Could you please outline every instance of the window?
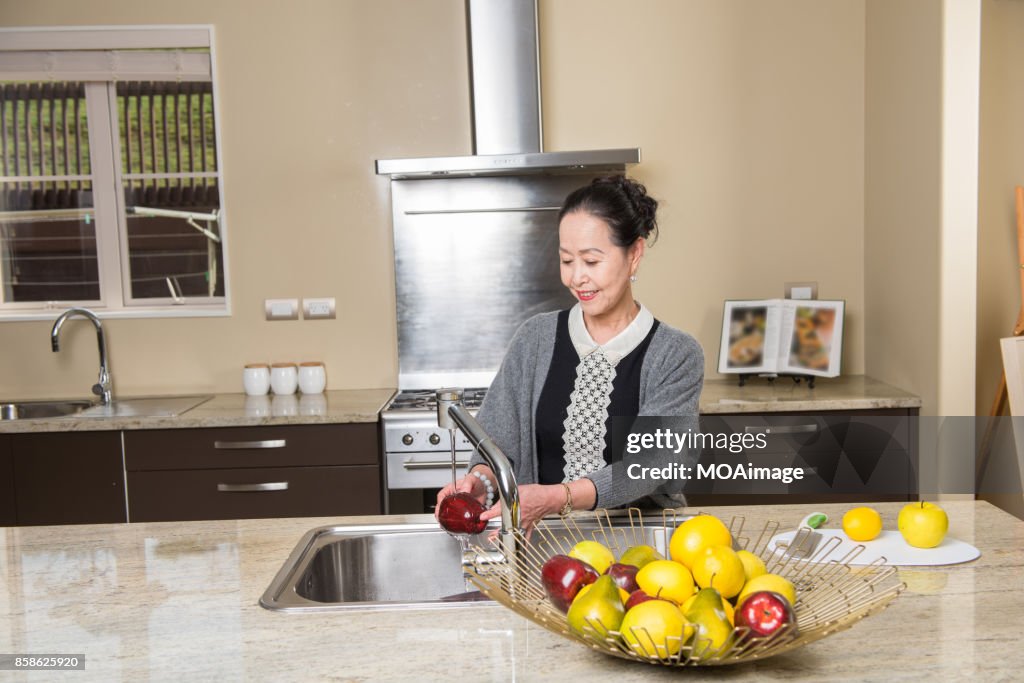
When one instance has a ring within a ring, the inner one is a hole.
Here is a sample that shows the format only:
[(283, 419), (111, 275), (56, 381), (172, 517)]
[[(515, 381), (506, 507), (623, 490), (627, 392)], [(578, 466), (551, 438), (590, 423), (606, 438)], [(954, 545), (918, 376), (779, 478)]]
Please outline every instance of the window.
[(3, 30), (0, 36), (0, 319), (51, 317), (54, 310), (82, 304), (109, 315), (221, 315), (227, 312), (224, 233), (210, 31), (207, 27)]

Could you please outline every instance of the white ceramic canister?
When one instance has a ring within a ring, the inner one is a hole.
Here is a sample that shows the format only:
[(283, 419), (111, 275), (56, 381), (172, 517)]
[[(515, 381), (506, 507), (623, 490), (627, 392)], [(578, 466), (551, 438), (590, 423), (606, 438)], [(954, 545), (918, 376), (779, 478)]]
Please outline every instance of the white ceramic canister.
[(326, 386), (326, 372), (324, 364), (318, 361), (300, 362), (298, 370), (298, 385), (302, 393), (307, 394), (319, 394), (323, 392)]
[(244, 365), (243, 374), (243, 386), (246, 394), (252, 396), (257, 396), (266, 395), (270, 388), (270, 367), (265, 363), (253, 363)]
[(297, 386), (297, 368), (296, 363), (284, 362), (282, 363), (272, 363), (270, 370), (270, 385), (272, 390), (275, 395), (290, 395), (295, 393)]

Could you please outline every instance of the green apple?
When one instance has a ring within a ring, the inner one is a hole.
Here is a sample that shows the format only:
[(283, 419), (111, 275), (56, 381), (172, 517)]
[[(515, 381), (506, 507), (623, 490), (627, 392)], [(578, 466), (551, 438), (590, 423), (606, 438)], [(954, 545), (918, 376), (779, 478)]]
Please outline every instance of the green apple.
[(948, 529), (948, 518), (946, 513), (940, 506), (922, 501), (904, 506), (898, 515), (897, 523), (898, 528), (904, 539), (909, 545), (920, 548), (932, 548), (938, 546), (942, 541)]

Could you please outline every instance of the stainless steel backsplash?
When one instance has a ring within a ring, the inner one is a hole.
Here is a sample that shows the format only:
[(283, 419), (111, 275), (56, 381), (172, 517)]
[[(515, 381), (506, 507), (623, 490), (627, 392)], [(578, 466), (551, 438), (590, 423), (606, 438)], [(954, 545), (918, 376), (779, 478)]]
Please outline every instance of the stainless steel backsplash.
[(539, 175), (393, 180), (391, 184), (395, 249), (400, 389), (433, 388), (446, 385), (489, 386), (512, 336), (521, 323), (536, 313), (569, 308), (575, 300), (559, 280), (557, 212), (568, 193), (592, 180), (593, 174)]

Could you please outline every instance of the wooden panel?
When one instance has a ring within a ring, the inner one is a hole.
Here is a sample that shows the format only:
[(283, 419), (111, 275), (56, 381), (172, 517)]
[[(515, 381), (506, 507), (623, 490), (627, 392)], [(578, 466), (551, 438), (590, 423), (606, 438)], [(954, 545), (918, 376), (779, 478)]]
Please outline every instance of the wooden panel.
[(62, 433), (11, 434), (11, 448), (14, 470), (17, 524), (24, 525), (104, 523), (126, 521), (125, 500), (120, 432), (72, 432)]
[[(266, 468), (220, 470), (212, 469), (184, 471), (150, 471), (128, 472), (131, 522), (185, 520), (262, 518), (378, 514), (382, 513), (380, 472), (378, 466), (339, 466), (335, 467)], [(219, 485), (281, 484), (287, 482), (287, 490), (231, 492), (218, 490)]]
[(778, 491), (781, 484), (770, 486), (757, 482), (690, 481), (687, 487), (689, 505), (773, 503), (839, 502), (845, 500), (914, 500), (917, 496), (917, 471), (918, 467), (916, 409), (877, 409), (866, 410), (720, 415), (701, 416), (701, 430), (706, 433), (744, 433), (749, 425), (754, 432), (769, 430), (766, 448), (752, 448), (738, 454), (728, 454), (722, 449), (706, 449), (701, 458), (701, 463), (749, 461), (759, 466), (758, 455), (778, 466), (800, 466), (814, 470), (807, 479), (787, 485), (788, 494), (765, 493), (770, 490)]
[(11, 453), (11, 439), (9, 435), (0, 434), (0, 526), (14, 526), (16, 522), (16, 515), (13, 460)]
[(128, 471), (248, 468), (295, 466), (378, 465), (380, 461), (377, 425), (373, 423), (353, 424), (260, 426), (255, 427), (154, 430), (125, 432), (125, 462)]

